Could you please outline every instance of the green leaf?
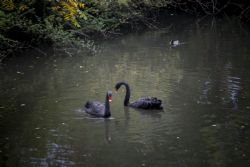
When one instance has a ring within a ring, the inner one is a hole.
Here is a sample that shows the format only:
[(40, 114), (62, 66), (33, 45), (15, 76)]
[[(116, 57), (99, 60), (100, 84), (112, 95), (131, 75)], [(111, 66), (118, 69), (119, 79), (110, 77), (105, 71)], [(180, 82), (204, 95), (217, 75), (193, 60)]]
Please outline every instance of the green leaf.
[(80, 16), (80, 18), (84, 18), (82, 19), (87, 20), (87, 17), (85, 13), (81, 13)]

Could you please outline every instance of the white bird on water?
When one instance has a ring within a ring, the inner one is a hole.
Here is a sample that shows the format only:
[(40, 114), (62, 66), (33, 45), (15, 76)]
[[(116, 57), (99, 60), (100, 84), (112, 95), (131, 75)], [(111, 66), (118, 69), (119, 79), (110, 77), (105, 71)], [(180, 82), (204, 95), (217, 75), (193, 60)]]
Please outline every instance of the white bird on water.
[(183, 42), (178, 41), (180, 40), (171, 40), (169, 43), (169, 44), (171, 47), (175, 47), (181, 45), (182, 44), (186, 44)]

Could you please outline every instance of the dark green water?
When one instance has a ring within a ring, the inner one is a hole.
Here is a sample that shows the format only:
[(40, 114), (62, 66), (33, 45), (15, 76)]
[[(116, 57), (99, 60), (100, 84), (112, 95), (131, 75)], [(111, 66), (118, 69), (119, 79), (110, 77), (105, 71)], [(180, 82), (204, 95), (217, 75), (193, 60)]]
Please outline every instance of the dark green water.
[[(157, 167), (240, 167), (250, 166), (250, 63), (250, 33), (249, 28), (230, 21), (216, 21), (205, 21), (199, 23), (182, 21), (172, 26), (170, 33), (163, 29), (137, 34), (132, 34), (112, 40), (101, 43), (96, 56), (88, 55), (78, 52), (72, 57), (50, 48), (42, 50), (48, 55), (46, 56), (36, 50), (30, 51), (18, 58), (13, 58), (1, 65), (0, 72), (0, 166), (15, 167), (40, 167), (55, 166), (66, 167), (70, 166), (89, 167), (138, 167), (142, 166)], [(106, 91), (113, 88), (116, 82), (122, 80), (126, 81), (130, 84), (132, 91), (131, 101), (143, 96), (155, 96), (163, 100), (164, 112), (140, 111), (123, 107), (124, 91), (113, 95), (113, 101), (111, 105), (112, 119), (93, 119), (80, 110), (87, 100), (93, 100), (104, 101)], [(170, 39), (177, 39), (186, 43), (172, 49), (168, 46)]]

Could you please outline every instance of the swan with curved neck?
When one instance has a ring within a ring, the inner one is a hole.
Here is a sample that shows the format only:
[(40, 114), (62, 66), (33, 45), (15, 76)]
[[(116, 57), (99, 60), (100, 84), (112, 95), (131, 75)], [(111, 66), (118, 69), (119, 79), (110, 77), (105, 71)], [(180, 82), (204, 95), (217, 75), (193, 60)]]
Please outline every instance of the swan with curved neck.
[(97, 117), (102, 117), (107, 118), (111, 116), (110, 109), (110, 104), (109, 104), (112, 100), (112, 93), (113, 92), (109, 91), (106, 93), (105, 102), (104, 104), (100, 102), (96, 101), (90, 101), (92, 102), (88, 101), (85, 105), (85, 108), (84, 108), (86, 112), (87, 113)]
[(141, 98), (134, 102), (130, 103), (129, 101), (131, 92), (130, 93), (130, 88), (128, 84), (129, 83), (123, 82), (118, 82), (115, 86), (116, 91), (118, 91), (119, 88), (123, 85), (125, 86), (126, 90), (126, 92), (124, 102), (124, 106), (129, 106), (129, 107), (145, 109), (162, 109), (161, 102), (163, 102), (155, 97), (145, 97)]

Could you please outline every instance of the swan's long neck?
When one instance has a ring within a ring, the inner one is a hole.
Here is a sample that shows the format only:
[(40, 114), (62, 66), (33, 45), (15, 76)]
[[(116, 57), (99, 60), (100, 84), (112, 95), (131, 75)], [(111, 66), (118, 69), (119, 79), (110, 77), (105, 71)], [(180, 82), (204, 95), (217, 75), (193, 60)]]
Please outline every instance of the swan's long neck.
[(125, 85), (126, 91), (124, 102), (124, 106), (128, 106), (130, 97), (130, 88), (128, 84), (127, 83), (123, 83), (124, 87)]
[(105, 111), (104, 115), (105, 117), (109, 117), (111, 114), (110, 115), (110, 110), (109, 99), (108, 94), (106, 94), (105, 105)]

